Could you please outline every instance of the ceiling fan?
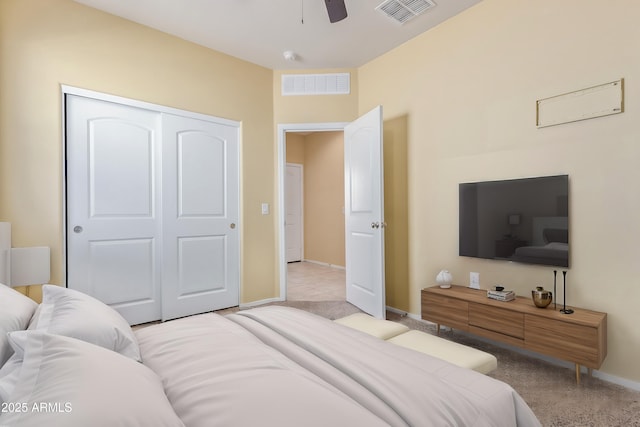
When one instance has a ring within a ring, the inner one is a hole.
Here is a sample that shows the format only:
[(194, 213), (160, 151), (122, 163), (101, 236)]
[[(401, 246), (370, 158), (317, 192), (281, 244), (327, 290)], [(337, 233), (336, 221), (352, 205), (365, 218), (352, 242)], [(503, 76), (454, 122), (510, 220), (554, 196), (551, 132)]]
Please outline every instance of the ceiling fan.
[(325, 0), (327, 10), (329, 17), (330, 23), (334, 23), (342, 20), (347, 17), (347, 12), (344, 0)]

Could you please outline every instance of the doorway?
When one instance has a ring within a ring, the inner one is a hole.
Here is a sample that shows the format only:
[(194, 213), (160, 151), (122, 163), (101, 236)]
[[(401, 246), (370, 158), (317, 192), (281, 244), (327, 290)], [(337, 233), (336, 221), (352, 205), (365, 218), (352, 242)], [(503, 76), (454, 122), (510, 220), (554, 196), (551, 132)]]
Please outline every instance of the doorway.
[(306, 125), (278, 125), (278, 135), (279, 143), (278, 152), (279, 228), (281, 287), (280, 299), (286, 298), (287, 279), (285, 250), (284, 189), (286, 146), (287, 131), (342, 130), (344, 134), (344, 209), (343, 218), (345, 233), (346, 301), (375, 317), (385, 318), (384, 230), (386, 226), (384, 219), (383, 142), (382, 106), (378, 105), (352, 122), (344, 124)]
[(344, 131), (324, 131), (322, 132), (289, 132), (286, 136), (285, 219), (286, 252), (287, 264), (287, 300), (309, 300), (317, 301), (346, 299), (344, 189)]
[[(327, 285), (327, 298), (336, 299), (340, 294), (340, 290), (336, 290), (336, 280), (345, 283), (341, 278), (344, 274), (344, 262), (341, 266), (330, 262), (315, 262), (318, 255), (312, 252), (308, 254), (303, 251), (302, 262), (288, 263), (289, 255), (286, 231), (287, 227), (287, 202), (286, 198), (287, 190), (286, 175), (287, 163), (295, 163), (304, 164), (303, 155), (300, 149), (305, 139), (313, 133), (332, 132), (338, 132), (343, 133), (346, 123), (310, 123), (302, 124), (278, 125), (278, 150), (280, 177), (279, 183), (280, 193), (285, 195), (280, 201), (281, 218), (285, 225), (280, 232), (280, 269), (283, 273), (280, 277), (280, 299), (285, 301), (291, 284), (291, 299), (307, 298), (312, 299), (325, 298), (323, 291), (314, 288), (313, 283), (318, 283), (318, 287)], [(312, 209), (314, 214), (322, 215), (321, 210), (327, 206), (318, 206), (314, 203)], [(338, 208), (342, 218), (339, 227), (344, 228), (344, 217), (341, 210), (344, 202)], [(322, 227), (317, 227), (313, 232), (323, 232)], [(309, 235), (304, 237), (313, 241), (313, 235)], [(313, 218), (308, 218), (307, 222), (312, 222)], [(291, 151), (287, 157), (287, 150)]]

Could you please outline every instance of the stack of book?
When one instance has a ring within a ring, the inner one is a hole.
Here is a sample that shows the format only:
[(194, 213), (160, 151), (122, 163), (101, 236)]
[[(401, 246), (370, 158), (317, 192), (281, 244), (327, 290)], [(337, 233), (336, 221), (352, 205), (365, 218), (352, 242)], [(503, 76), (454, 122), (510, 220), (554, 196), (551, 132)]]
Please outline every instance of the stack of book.
[(503, 290), (503, 291), (492, 290), (488, 290), (487, 293), (487, 297), (493, 299), (501, 301), (510, 301), (515, 299), (516, 298), (516, 294), (512, 291)]

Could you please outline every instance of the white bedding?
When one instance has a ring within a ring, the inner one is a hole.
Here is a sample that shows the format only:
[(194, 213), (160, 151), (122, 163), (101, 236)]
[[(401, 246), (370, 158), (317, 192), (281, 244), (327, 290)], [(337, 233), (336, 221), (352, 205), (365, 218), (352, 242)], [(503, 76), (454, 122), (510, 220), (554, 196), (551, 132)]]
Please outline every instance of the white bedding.
[(282, 307), (270, 306), (241, 312), (223, 317), (213, 314), (191, 317), (139, 330), (137, 336), (144, 364), (160, 375), (171, 405), (187, 426), (286, 425), (350, 426), (357, 425), (430, 426), (539, 426), (537, 419), (518, 394), (508, 385), (478, 373), (414, 351), (391, 344), (303, 311)]
[(162, 380), (169, 401), (186, 426), (342, 426), (385, 426), (383, 421), (360, 406), (346, 395), (292, 361), (276, 350), (264, 344), (249, 332), (231, 321), (215, 314), (207, 314), (173, 321), (140, 330), (137, 334), (144, 364), (156, 372)]
[(206, 314), (168, 322), (133, 331), (113, 309), (92, 298), (64, 288), (44, 287), (42, 306), (38, 307), (23, 295), (0, 284), (0, 315), (0, 350), (9, 360), (0, 365), (0, 427), (55, 425), (72, 427), (243, 426), (368, 426), (539, 426), (537, 419), (519, 395), (508, 385), (481, 374), (379, 339), (304, 311), (273, 306), (243, 311), (225, 316)]

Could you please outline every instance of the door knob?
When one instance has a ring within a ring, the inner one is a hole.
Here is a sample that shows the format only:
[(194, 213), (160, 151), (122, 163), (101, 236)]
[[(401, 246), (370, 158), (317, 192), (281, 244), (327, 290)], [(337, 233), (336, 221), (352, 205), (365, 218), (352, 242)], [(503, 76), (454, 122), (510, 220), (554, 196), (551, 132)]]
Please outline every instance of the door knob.
[(231, 223), (230, 226), (231, 229), (235, 229), (236, 225), (235, 223)]
[(372, 222), (371, 224), (371, 228), (372, 228), (376, 229), (380, 227), (380, 224), (377, 222)]
[(78, 233), (76, 234), (82, 233), (83, 229), (83, 227), (79, 226), (75, 226), (73, 229), (74, 233)]

